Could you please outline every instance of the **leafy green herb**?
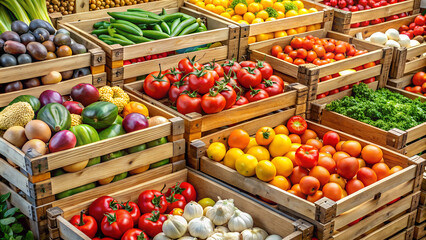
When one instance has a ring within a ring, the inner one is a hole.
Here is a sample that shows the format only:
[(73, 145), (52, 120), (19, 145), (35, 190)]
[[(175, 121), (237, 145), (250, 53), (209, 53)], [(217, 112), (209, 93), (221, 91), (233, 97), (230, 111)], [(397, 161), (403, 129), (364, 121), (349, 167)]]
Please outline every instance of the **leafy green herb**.
[(33, 240), (34, 238), (32, 231), (24, 231), (24, 229), (28, 229), (23, 227), (23, 222), (19, 221), (19, 219), (23, 219), (24, 215), (20, 212), (18, 208), (12, 208), (8, 209), (6, 200), (12, 195), (9, 193), (0, 196), (0, 240)]
[(242, 3), (246, 5), (247, 6), (248, 5), (246, 1), (247, 0), (233, 0), (230, 6), (230, 8), (234, 9), (237, 4)]

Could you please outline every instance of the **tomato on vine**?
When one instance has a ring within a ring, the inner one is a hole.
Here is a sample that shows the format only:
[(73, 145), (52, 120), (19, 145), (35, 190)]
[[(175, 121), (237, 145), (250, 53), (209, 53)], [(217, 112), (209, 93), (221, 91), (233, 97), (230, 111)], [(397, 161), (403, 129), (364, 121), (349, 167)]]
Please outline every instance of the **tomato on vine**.
[(158, 100), (164, 98), (168, 93), (170, 86), (170, 82), (166, 75), (161, 72), (161, 68), (160, 66), (160, 71), (150, 73), (145, 79), (144, 83), (143, 88), (146, 94), (151, 97)]
[(251, 90), (247, 92), (246, 92), (245, 96), (249, 102), (252, 102), (264, 99), (269, 97), (268, 93), (265, 90), (261, 89), (255, 89), (251, 88)]
[(204, 94), (201, 100), (201, 106), (204, 112), (209, 114), (221, 112), (225, 107), (226, 105), (226, 100), (224, 96), (222, 96), (219, 92), (214, 90), (215, 89), (210, 89), (210, 91), (211, 92)]
[(200, 96), (196, 91), (192, 92), (190, 92), (184, 91), (178, 98), (176, 102), (176, 107), (178, 112), (184, 114), (192, 113), (193, 112), (202, 113), (201, 101), (201, 97)]

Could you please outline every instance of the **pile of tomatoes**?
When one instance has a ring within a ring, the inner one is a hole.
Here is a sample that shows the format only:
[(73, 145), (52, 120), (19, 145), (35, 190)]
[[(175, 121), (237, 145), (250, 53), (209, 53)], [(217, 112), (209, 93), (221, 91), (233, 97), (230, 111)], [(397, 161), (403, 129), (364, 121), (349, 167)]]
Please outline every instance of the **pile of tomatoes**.
[[(88, 215), (82, 213), (71, 218), (70, 223), (89, 237), (95, 240), (112, 240), (116, 239), (127, 240), (148, 239), (155, 237), (157, 234), (162, 232), (162, 223), (168, 219), (165, 214), (182, 215), (186, 204), (191, 201), (195, 201), (197, 196), (194, 186), (187, 182), (183, 182), (171, 188), (164, 194), (156, 190), (147, 190), (142, 192), (138, 198), (138, 203), (130, 202), (121, 203), (109, 196), (103, 196), (97, 199), (89, 206)], [(104, 236), (100, 238), (94, 236)]]
[(274, 128), (268, 127), (263, 127), (258, 130), (254, 137), (250, 137), (243, 129), (235, 129), (228, 138), (228, 151), (223, 143), (217, 142), (211, 144), (207, 150), (208, 157), (216, 161), (223, 161), (224, 165), (234, 169), (241, 175), (249, 177), (254, 176), (263, 181), (311, 202), (315, 202), (323, 197), (336, 201), (378, 181), (402, 169), (399, 165), (391, 168), (384, 162), (382, 149), (374, 145), (363, 146), (356, 140), (341, 141), (339, 134), (333, 131), (326, 132), (321, 140), (315, 131), (309, 129), (306, 121), (301, 116), (293, 116), (288, 120), (287, 125), (280, 125)]
[(144, 92), (149, 96), (157, 100), (167, 98), (172, 105), (176, 107), (177, 111), (183, 114), (191, 113), (193, 112), (211, 114), (220, 112), (224, 110), (237, 107), (252, 102), (267, 98), (284, 92), (284, 82), (279, 76), (273, 75), (273, 69), (270, 64), (262, 61), (244, 61), (239, 63), (234, 60), (228, 60), (221, 64), (213, 62), (203, 65), (195, 61), (195, 57), (192, 59), (186, 58), (179, 61), (178, 68), (174, 68), (164, 71), (152, 72), (145, 79), (143, 87)]
[(405, 90), (414, 93), (422, 95), (426, 97), (426, 73), (424, 72), (418, 72), (413, 76), (412, 80), (412, 84), (415, 86), (408, 86), (403, 89)]

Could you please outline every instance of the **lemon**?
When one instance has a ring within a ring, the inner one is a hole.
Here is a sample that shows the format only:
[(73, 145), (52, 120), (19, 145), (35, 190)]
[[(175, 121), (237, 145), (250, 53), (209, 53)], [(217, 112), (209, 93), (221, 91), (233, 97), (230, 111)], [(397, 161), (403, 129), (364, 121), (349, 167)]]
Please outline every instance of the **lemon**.
[(239, 20), (238, 23), (240, 24), (244, 24), (249, 25), (249, 23), (247, 21), (243, 20)]
[(298, 13), (299, 15), (308, 14), (309, 12), (307, 9), (303, 8), (301, 9), (299, 9)]
[(257, 3), (250, 3), (248, 6), (248, 12), (255, 13), (261, 10), (260, 7), (261, 6)]
[(352, 69), (349, 69), (341, 71), (339, 73), (340, 76), (348, 75), (356, 72), (356, 70)]
[(248, 12), (244, 14), (243, 19), (250, 24), (252, 23), (255, 18), (255, 17), (254, 13), (250, 12)]
[(308, 26), (307, 27), (307, 31), (311, 31), (316, 30), (315, 26), (314, 25), (310, 25)]
[(315, 8), (310, 8), (308, 9), (309, 13), (311, 13), (317, 12), (319, 11)]
[(287, 135), (281, 134), (277, 134), (269, 146), (269, 151), (271, 156), (274, 157), (282, 156), (286, 154), (286, 153), (290, 151), (291, 145), (292, 144), (290, 139)]
[(210, 3), (211, 4), (208, 4), (204, 7), (209, 11), (210, 11), (214, 12), (215, 10), (216, 5), (215, 7), (215, 5)]
[(290, 10), (286, 13), (286, 17), (289, 17), (298, 16), (298, 12), (294, 10)]
[(302, 1), (298, 0), (292, 2), (299, 8), (297, 9), (300, 9), (304, 8), (304, 5)]
[(247, 152), (250, 148), (254, 146), (258, 146), (258, 145), (255, 138), (254, 137), (250, 137), (250, 139), (249, 143), (245, 149), (244, 148), (244, 153), (248, 153)]
[(278, 38), (287, 36), (287, 35), (286, 31), (277, 31), (279, 32), (275, 32), (274, 35), (275, 38)]
[(246, 154), (248, 154), (252, 155), (258, 159), (259, 161), (264, 160), (268, 160), (270, 159), (270, 155), (268, 150), (265, 147), (261, 146), (253, 146), (248, 150)]
[(269, 14), (264, 10), (259, 11), (256, 15), (256, 18), (263, 18), (261, 19), (266, 20), (269, 16)]
[(238, 21), (242, 20), (242, 16), (238, 15), (233, 15), (231, 18), (231, 20), (238, 22)]
[(251, 44), (256, 42), (256, 37), (254, 36), (249, 36), (248, 39), (248, 44)]
[(226, 152), (226, 148), (224, 144), (220, 142), (214, 142), (208, 147), (207, 152), (207, 156), (211, 159), (219, 162), (220, 161), (225, 157)]
[(306, 26), (304, 26), (296, 28), (297, 33), (302, 33), (306, 32), (307, 29)]
[(287, 177), (291, 175), (293, 170), (293, 164), (291, 160), (287, 157), (275, 157), (271, 162), (273, 163), (277, 170), (277, 175), (281, 175), (282, 176)]
[(235, 163), (235, 167), (238, 173), (239, 173), (244, 176), (254, 176), (256, 173), (256, 167), (258, 163), (257, 159), (253, 156), (248, 154), (244, 154), (237, 158), (236, 162)]
[(261, 18), (255, 18), (252, 22), (252, 24), (259, 23), (261, 23), (265, 21)]
[(288, 31), (287, 29), (287, 33), (290, 37), (290, 35), (294, 35), (298, 33), (295, 29), (289, 29)]
[(265, 22), (271, 21), (275, 21), (277, 19), (273, 17), (270, 17), (266, 19)]
[(321, 29), (321, 24), (319, 23), (314, 25), (317, 30), (320, 29)]
[(281, 2), (276, 2), (273, 4), (273, 8), (277, 11), (285, 12), (285, 8), (283, 3)]
[(258, 34), (260, 35), (256, 35), (256, 40), (257, 42), (264, 41), (269, 39), (268, 36), (269, 35), (263, 34)]
[(201, 1), (199, 1), (195, 3), (195, 5), (202, 8), (206, 8), (205, 3)]
[(277, 19), (280, 19), (285, 18), (285, 13), (282, 11), (277, 11)]
[(242, 3), (238, 3), (234, 8), (235, 13), (239, 15), (244, 15), (247, 11), (247, 7), (246, 5)]
[(199, 199), (198, 204), (200, 204), (203, 208), (203, 209), (209, 206), (211, 206), (211, 207), (215, 205), (215, 201), (213, 199), (209, 198), (204, 198), (200, 200)]
[(244, 153), (241, 149), (237, 148), (230, 148), (225, 155), (224, 160), (224, 165), (233, 169), (235, 169), (235, 165), (236, 159), (242, 155), (244, 155)]
[(224, 12), (220, 14), (222, 16), (226, 18), (231, 19), (231, 15), (227, 12)]
[(276, 175), (276, 168), (270, 161), (266, 160), (263, 160), (259, 162), (256, 167), (256, 176), (261, 180), (267, 182), (273, 180)]
[(216, 14), (220, 14), (225, 12), (225, 8), (223, 6), (219, 5), (217, 6), (216, 6), (214, 11)]

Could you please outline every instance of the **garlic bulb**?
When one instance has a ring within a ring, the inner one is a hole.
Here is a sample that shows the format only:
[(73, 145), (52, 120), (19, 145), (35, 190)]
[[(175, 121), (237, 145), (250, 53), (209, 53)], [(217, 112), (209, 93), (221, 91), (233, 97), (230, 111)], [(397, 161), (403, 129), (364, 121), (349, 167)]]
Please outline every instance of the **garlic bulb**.
[(226, 227), (222, 226), (218, 226), (214, 229), (214, 233), (225, 233), (229, 232), (229, 229)]
[(234, 212), (234, 213), (229, 220), (228, 225), (229, 230), (233, 232), (240, 232), (246, 229), (252, 228), (253, 226), (253, 220), (250, 214), (243, 212), (237, 209)]
[(203, 209), (201, 205), (194, 201), (191, 201), (185, 206), (183, 215), (182, 216), (188, 221), (190, 221), (195, 218), (198, 218), (203, 216)]
[(214, 207), (209, 206), (207, 207), (205, 207), (203, 211), (203, 216), (206, 216), (207, 211), (212, 208)]
[(162, 230), (165, 234), (168, 237), (174, 239), (182, 237), (186, 232), (187, 230), (187, 221), (182, 216), (176, 215), (168, 215), (168, 219), (163, 223)]
[(214, 226), (212, 222), (209, 218), (203, 216), (201, 217), (192, 219), (189, 223), (188, 226), (188, 230), (191, 236), (196, 237), (201, 239), (205, 239), (214, 233), (213, 232)]
[(234, 212), (235, 207), (233, 202), (233, 198), (228, 200), (220, 200), (216, 202), (216, 203), (211, 209), (207, 210), (206, 215), (215, 225), (222, 225), (228, 222)]
[(264, 240), (280, 240), (284, 239), (280, 236), (275, 234), (274, 235), (270, 235)]
[(267, 232), (260, 228), (256, 227), (255, 228), (249, 229), (244, 230), (241, 234), (243, 240), (266, 240), (264, 239), (268, 236)]
[(158, 234), (152, 239), (155, 240), (170, 240), (172, 239), (168, 237), (163, 233), (165, 232), (162, 232)]
[(213, 234), (206, 239), (207, 240), (223, 240), (224, 238), (224, 233), (217, 232)]
[(224, 236), (224, 240), (241, 240), (241, 234), (238, 232), (227, 232), (229, 233), (225, 233)]
[(181, 237), (177, 240), (197, 240), (197, 238), (195, 237), (188, 236), (184, 236), (182, 237)]
[(213, 207), (224, 206), (228, 211), (232, 211), (233, 212), (235, 208), (234, 204), (234, 200), (232, 199), (227, 199), (223, 200), (219, 198), (219, 199)]

